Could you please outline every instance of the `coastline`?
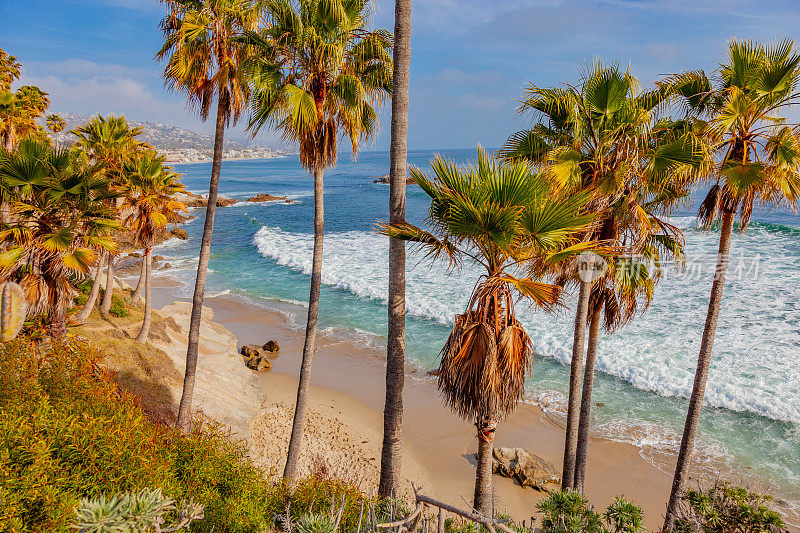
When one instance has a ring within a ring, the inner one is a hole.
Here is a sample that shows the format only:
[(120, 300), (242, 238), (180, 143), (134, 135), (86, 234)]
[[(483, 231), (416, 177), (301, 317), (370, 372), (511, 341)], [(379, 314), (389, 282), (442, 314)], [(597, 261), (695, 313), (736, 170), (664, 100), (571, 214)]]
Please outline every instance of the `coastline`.
[[(373, 477), (379, 466), (385, 371), (384, 362), (368, 349), (355, 343), (327, 336), (323, 332), (319, 336), (312, 377), (312, 417), (329, 409), (328, 419), (318, 421), (325, 425), (334, 421), (342, 425), (331, 428), (331, 435), (309, 434), (315, 444), (305, 447), (317, 454), (322, 440), (347, 438), (362, 447), (347, 457), (337, 457), (336, 465), (357, 458), (359, 462), (353, 471), (356, 475)], [(404, 398), (403, 477), (416, 484), (425, 493), (460, 506), (470, 500), (474, 482), (474, 468), (470, 462), (477, 447), (473, 425), (462, 420), (442, 405), (433, 380), (407, 372)], [(273, 440), (287, 440), (304, 336), (290, 325), (281, 311), (251, 307), (230, 295), (206, 298), (205, 306), (213, 310), (215, 322), (221, 324), (237, 338), (239, 344), (262, 344), (269, 339), (277, 341), (282, 349), (271, 371), (258, 376), (265, 399), (261, 410), (250, 420), (247, 436), (251, 443), (254, 459), (277, 472), (282, 471), (283, 464), (268, 464), (280, 459), (280, 447), (267, 450), (265, 433)], [(672, 478), (643, 459), (634, 445), (597, 438), (591, 438), (586, 490), (591, 503), (602, 510), (619, 494), (634, 501), (644, 510), (646, 527), (652, 531), (660, 526)], [(538, 405), (522, 403), (512, 415), (498, 425), (496, 446), (525, 448), (546, 460), (559, 471), (563, 449), (563, 430)], [(521, 520), (535, 515), (535, 505), (546, 493), (521, 487), (514, 481), (495, 475), (496, 508)], [(177, 300), (167, 286), (157, 282), (153, 292), (154, 306), (159, 308)], [(264, 419), (274, 422), (264, 426)]]

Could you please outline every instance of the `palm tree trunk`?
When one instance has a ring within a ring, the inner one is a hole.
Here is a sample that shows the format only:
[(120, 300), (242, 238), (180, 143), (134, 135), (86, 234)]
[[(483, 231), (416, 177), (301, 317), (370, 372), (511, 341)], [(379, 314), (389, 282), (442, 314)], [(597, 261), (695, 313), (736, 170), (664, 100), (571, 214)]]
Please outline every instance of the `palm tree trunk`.
[(97, 266), (93, 281), (92, 287), (86, 303), (76, 319), (78, 324), (85, 323), (94, 307), (98, 296), (100, 287), (99, 278), (102, 271), (104, 260), (105, 262), (105, 253), (101, 252), (99, 257)]
[(585, 472), (588, 450), (589, 427), (591, 420), (591, 401), (599, 334), (599, 330), (601, 314), (599, 305), (592, 312), (589, 328), (589, 334), (586, 357), (586, 363), (583, 381), (575, 460), (575, 468), (573, 489), (582, 493), (584, 489)]
[(189, 429), (190, 414), (196, 375), (200, 327), (207, 272), (210, 256), (210, 252), (221, 167), (225, 121), (227, 107), (225, 96), (219, 95), (216, 123), (214, 149), (208, 199), (199, 256), (195, 287), (193, 296), (188, 339), (185, 374), (183, 388), (176, 426), (185, 430)]
[[(378, 491), (379, 497), (390, 497), (397, 492), (402, 460), (401, 437), (402, 428), (405, 348), (405, 240), (390, 239), (389, 246), (388, 326), (387, 347), (386, 390), (380, 479)], [(405, 221), (407, 149), (408, 114), (410, 67), (411, 0), (395, 0), (395, 28), (390, 159), (390, 196), (389, 201), (390, 223), (397, 223)]]
[(4, 148), (8, 151), (13, 151), (15, 146), (15, 129), (12, 123), (9, 121), (4, 142)]
[(574, 484), (575, 458), (577, 443), (579, 406), (580, 400), (580, 387), (583, 376), (583, 362), (585, 343), (585, 337), (591, 281), (587, 282), (581, 280), (574, 327), (574, 336), (572, 353), (565, 444), (561, 490), (566, 491), (572, 489)]
[(152, 309), (151, 298), (151, 277), (152, 255), (152, 249), (148, 247), (146, 251), (143, 260), (145, 267), (145, 305), (143, 322), (139, 333), (136, 340), (144, 344), (148, 339), (151, 322)]
[(135, 289), (131, 296), (131, 302), (135, 304), (140, 297), (141, 299), (143, 289), (144, 289), (146, 277), (146, 266), (144, 257), (143, 256), (141, 267), (140, 277), (139, 278)]
[(292, 484), (296, 479), (306, 415), (311, 369), (315, 346), (321, 281), (324, 225), (323, 169), (318, 168), (314, 170), (314, 238), (311, 279), (307, 323), (292, 430), (288, 448), (287, 459), (284, 471), (283, 478), (287, 483)]
[(104, 317), (109, 313), (112, 301), (114, 285), (114, 260), (113, 256), (109, 255), (107, 261), (107, 268), (105, 292), (103, 298), (101, 306), (101, 312)]
[(665, 519), (664, 531), (671, 530), (691, 462), (692, 453), (699, 423), (704, 393), (710, 366), (715, 334), (719, 316), (729, 257), (735, 214), (735, 210), (723, 208), (720, 239), (715, 273), (698, 360), (694, 382), (678, 457)]
[(476, 512), (488, 517), (492, 517), (492, 462), (494, 435), (496, 426), (496, 422), (492, 420), (484, 420), (476, 423), (478, 430), (478, 448), (476, 472), (476, 480), (473, 506)]

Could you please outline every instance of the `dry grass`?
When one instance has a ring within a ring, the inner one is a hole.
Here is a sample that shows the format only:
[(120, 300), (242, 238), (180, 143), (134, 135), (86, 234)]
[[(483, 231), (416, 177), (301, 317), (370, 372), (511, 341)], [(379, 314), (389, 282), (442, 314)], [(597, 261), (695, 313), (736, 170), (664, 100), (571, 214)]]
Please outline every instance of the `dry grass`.
[[(127, 317), (102, 317), (97, 308), (91, 314), (86, 324), (77, 327), (73, 330), (76, 335), (88, 339), (90, 343), (101, 351), (104, 356), (102, 365), (116, 372), (120, 387), (139, 398), (143, 408), (151, 418), (164, 423), (174, 422), (176, 416), (177, 398), (173, 397), (171, 390), (181, 385), (183, 377), (164, 351), (149, 344), (144, 345), (136, 341), (135, 337), (143, 319), (143, 309), (141, 305), (129, 304), (128, 309), (131, 314)], [(150, 339), (168, 340), (167, 330), (179, 331), (178, 325), (172, 317), (163, 317), (153, 310)], [(130, 296), (130, 291), (118, 291), (114, 294), (124, 298)]]

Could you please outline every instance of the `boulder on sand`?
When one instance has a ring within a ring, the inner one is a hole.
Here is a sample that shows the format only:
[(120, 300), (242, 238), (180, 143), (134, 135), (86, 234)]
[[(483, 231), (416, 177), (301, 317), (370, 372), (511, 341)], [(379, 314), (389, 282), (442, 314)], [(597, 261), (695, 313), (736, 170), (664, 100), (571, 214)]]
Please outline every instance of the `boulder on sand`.
[(245, 364), (249, 369), (257, 371), (267, 371), (271, 370), (272, 363), (268, 359), (262, 355), (252, 357), (246, 360)]
[(279, 346), (277, 342), (273, 340), (269, 340), (269, 341), (265, 343), (262, 347), (262, 350), (268, 352), (272, 353), (276, 353), (280, 350)]
[(241, 355), (248, 359), (250, 359), (261, 356), (261, 348), (256, 345), (243, 345), (240, 351)]
[[(561, 481), (560, 476), (553, 466), (543, 459), (522, 448), (493, 448), (493, 472), (505, 477), (516, 479), (524, 487), (531, 487), (537, 490), (548, 492), (559, 489)], [(556, 485), (550, 488), (546, 485)]]

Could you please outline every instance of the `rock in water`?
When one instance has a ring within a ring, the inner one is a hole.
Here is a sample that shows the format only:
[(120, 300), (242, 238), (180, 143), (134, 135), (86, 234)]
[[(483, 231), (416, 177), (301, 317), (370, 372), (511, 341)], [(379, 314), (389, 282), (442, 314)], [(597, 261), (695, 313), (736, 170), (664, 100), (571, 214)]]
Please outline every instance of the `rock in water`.
[(183, 240), (187, 240), (188, 238), (188, 234), (186, 230), (181, 228), (175, 228), (170, 231), (171, 235), (179, 239)]
[(542, 491), (549, 492), (555, 487), (547, 487), (548, 484), (556, 485), (555, 490), (560, 486), (561, 480), (559, 475), (553, 466), (543, 459), (522, 448), (493, 448), (493, 472), (505, 477), (516, 479), (523, 487), (527, 486)]
[(283, 201), (286, 203), (294, 203), (286, 196), (274, 196), (270, 194), (266, 193), (261, 193), (257, 195), (249, 198), (247, 202), (255, 202), (278, 201)]
[(277, 342), (273, 340), (270, 340), (262, 346), (262, 350), (273, 353), (275, 353), (279, 352), (279, 346)]
[(248, 359), (252, 359), (261, 356), (261, 348), (256, 345), (243, 345), (240, 351), (241, 355)]

